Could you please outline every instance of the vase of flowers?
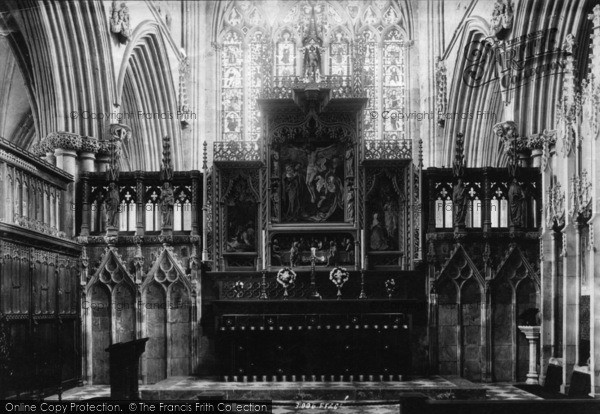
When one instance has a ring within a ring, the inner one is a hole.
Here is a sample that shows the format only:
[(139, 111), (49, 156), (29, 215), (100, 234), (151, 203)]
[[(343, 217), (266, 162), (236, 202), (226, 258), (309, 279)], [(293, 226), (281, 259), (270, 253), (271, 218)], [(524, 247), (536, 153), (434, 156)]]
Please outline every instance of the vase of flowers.
[(340, 300), (342, 295), (341, 293), (341, 289), (346, 282), (349, 278), (349, 272), (344, 268), (340, 267), (336, 267), (330, 271), (330, 279), (334, 284), (337, 288), (337, 299)]
[(391, 278), (385, 281), (385, 287), (388, 294), (388, 298), (391, 299), (394, 292), (396, 288), (396, 284), (395, 279)]
[(281, 284), (284, 288), (284, 292), (283, 299), (288, 299), (289, 294), (288, 293), (288, 288), (293, 285), (296, 279), (296, 273), (290, 268), (286, 267), (279, 270), (276, 277), (277, 282)]
[(243, 293), (244, 283), (241, 281), (239, 280), (234, 283), (233, 290), (235, 294), (236, 298), (238, 298), (242, 297)]

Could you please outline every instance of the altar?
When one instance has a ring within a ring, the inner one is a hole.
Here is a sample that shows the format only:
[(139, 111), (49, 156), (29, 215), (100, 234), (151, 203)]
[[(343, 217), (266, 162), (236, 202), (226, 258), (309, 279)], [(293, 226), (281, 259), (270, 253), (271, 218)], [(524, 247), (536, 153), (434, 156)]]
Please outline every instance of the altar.
[(258, 302), (216, 301), (217, 348), (220, 355), (221, 371), (225, 381), (370, 381), (377, 380), (394, 381), (399, 380), (410, 371), (410, 327), (412, 323), (412, 312), (420, 307), (416, 301), (356, 300), (325, 300), (319, 301), (303, 300), (271, 301)]

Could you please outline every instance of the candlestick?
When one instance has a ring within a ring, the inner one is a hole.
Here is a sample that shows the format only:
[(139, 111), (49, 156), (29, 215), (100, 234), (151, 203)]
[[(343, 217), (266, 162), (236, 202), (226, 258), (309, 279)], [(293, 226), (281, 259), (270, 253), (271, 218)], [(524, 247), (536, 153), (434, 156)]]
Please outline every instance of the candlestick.
[(264, 300), (268, 299), (266, 288), (267, 288), (266, 279), (266, 270), (263, 269), (262, 274), (261, 286), (261, 290), (260, 294), (259, 299)]
[(361, 299), (367, 299), (367, 296), (364, 290), (364, 266), (360, 273), (361, 275), (361, 290), (358, 298)]
[(366, 244), (365, 229), (361, 230), (361, 257), (362, 269), (365, 269), (366, 255)]
[(267, 241), (266, 230), (263, 230), (262, 233), (263, 246), (262, 263), (262, 269), (265, 270), (266, 268), (266, 259)]
[(311, 277), (310, 286), (311, 292), (310, 297), (313, 299), (322, 299), (322, 298), (318, 291), (317, 292), (316, 281), (316, 272), (315, 268), (316, 256), (316, 248), (312, 247), (314, 248), (311, 248)]

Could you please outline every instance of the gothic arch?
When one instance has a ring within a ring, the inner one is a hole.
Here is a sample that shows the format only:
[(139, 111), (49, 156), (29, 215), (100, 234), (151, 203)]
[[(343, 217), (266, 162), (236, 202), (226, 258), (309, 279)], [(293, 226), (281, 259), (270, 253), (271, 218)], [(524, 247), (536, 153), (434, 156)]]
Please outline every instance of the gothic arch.
[[(134, 31), (133, 39), (127, 47), (119, 75), (117, 102), (120, 106), (120, 112), (134, 114), (121, 122), (130, 125), (134, 133), (130, 141), (123, 146), (123, 155), (121, 159), (124, 169), (135, 170), (158, 170), (162, 147), (162, 137), (169, 136), (172, 140), (174, 170), (182, 169), (182, 159), (181, 128), (174, 113), (178, 107), (176, 89), (173, 83), (173, 69), (168, 59), (164, 39), (155, 22), (144, 22)], [(138, 116), (141, 110), (142, 116)]]
[[(150, 338), (147, 347), (147, 352), (143, 358), (142, 373), (145, 382), (154, 383), (172, 375), (184, 375), (190, 372), (192, 358), (191, 338), (195, 329), (193, 325), (195, 306), (193, 287), (189, 277), (183, 269), (172, 248), (164, 246), (161, 250), (140, 287), (142, 303), (141, 308), (142, 320), (147, 321), (153, 320), (153, 324), (143, 323), (143, 336)], [(173, 302), (174, 293), (177, 289), (183, 300), (182, 304)]]
[(103, 350), (108, 346), (114, 343), (136, 339), (137, 335), (136, 325), (137, 321), (135, 304), (137, 297), (137, 287), (121, 258), (113, 246), (106, 249), (99, 266), (85, 287), (83, 304), (86, 326), (92, 327), (92, 334), (87, 336), (87, 374), (89, 383), (108, 383), (108, 354)]
[(491, 324), (492, 380), (499, 381), (521, 381), (525, 379), (528, 358), (527, 345), (517, 327), (518, 315), (527, 309), (539, 306), (540, 294), (540, 280), (539, 275), (522, 251), (516, 244), (512, 244), (492, 275), (490, 286), (491, 306)]

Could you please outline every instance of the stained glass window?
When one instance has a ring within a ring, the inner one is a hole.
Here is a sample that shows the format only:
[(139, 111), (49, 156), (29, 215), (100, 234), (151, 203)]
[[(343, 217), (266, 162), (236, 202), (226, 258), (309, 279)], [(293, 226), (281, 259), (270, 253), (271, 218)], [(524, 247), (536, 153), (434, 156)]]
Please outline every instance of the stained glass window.
[[(392, 2), (359, 2), (348, 4), (333, 1), (297, 2), (232, 2), (231, 8), (224, 13), (223, 29), (219, 42), (221, 90), (220, 98), (221, 112), (221, 140), (259, 140), (261, 132), (261, 118), (256, 100), (265, 83), (264, 74), (271, 73), (271, 86), (290, 84), (290, 77), (302, 75), (304, 61), (301, 48), (311, 26), (312, 15), (315, 19), (317, 36), (327, 41), (323, 45), (320, 69), (323, 75), (352, 76), (353, 45), (359, 42), (365, 44), (366, 49), (363, 67), (363, 83), (368, 100), (365, 110), (363, 129), (365, 140), (381, 139), (392, 140), (406, 138), (406, 92), (405, 63), (406, 38), (401, 29), (401, 13)], [(381, 116), (386, 111), (394, 116)]]
[(288, 30), (283, 30), (277, 43), (276, 54), (276, 76), (296, 76), (296, 45), (294, 42), (291, 32)]
[(368, 98), (368, 102), (364, 112), (364, 135), (365, 139), (376, 139), (378, 120), (380, 110), (378, 102), (378, 71), (379, 63), (376, 38), (375, 34), (371, 30), (367, 30), (362, 34), (365, 45), (365, 55), (363, 71), (364, 75), (364, 86)]
[(349, 75), (349, 66), (350, 64), (348, 39), (346, 39), (342, 30), (338, 29), (334, 34), (334, 38), (330, 45), (330, 71), (331, 75), (341, 76), (345, 76)]
[(250, 101), (248, 105), (249, 109), (250, 123), (250, 135), (249, 139), (253, 141), (260, 139), (261, 131), (261, 117), (257, 102), (262, 86), (262, 58), (265, 53), (269, 53), (269, 44), (265, 42), (264, 36), (263, 32), (259, 31), (252, 36), (252, 41), (250, 45)]
[(225, 140), (242, 140), (243, 104), (243, 84), (242, 80), (243, 68), (243, 57), (242, 38), (240, 34), (232, 30), (228, 32), (224, 38), (222, 58), (221, 62), (222, 66), (222, 120), (223, 136)]
[(384, 139), (400, 139), (404, 138), (405, 125), (403, 113), (405, 113), (404, 102), (404, 64), (403, 41), (402, 37), (397, 29), (393, 29), (385, 35), (383, 47), (383, 91), (384, 111), (388, 111), (389, 116), (383, 119), (383, 123)]

